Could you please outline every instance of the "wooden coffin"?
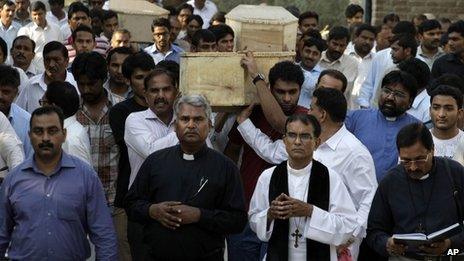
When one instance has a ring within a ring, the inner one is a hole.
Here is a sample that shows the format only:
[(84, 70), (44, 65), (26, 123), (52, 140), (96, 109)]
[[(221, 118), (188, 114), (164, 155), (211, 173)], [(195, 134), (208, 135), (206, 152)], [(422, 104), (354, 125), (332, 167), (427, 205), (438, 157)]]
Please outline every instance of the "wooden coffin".
[(232, 27), (235, 33), (235, 46), (236, 50), (243, 50), (246, 46), (247, 50), (266, 52), (293, 51), (295, 47), (296, 40), (298, 19), (284, 8), (279, 6), (239, 5), (226, 14), (226, 24)]
[[(258, 101), (256, 90), (251, 78), (240, 65), (240, 61), (244, 54), (242, 53), (213, 52), (209, 53), (185, 53), (181, 56), (180, 67), (180, 89), (183, 94), (201, 94), (205, 96), (216, 111), (221, 110), (233, 110), (233, 107), (248, 105)], [(295, 52), (255, 52), (254, 55), (260, 72), (266, 76), (266, 81), (270, 69), (277, 63), (281, 61), (288, 60), (293, 61)]]

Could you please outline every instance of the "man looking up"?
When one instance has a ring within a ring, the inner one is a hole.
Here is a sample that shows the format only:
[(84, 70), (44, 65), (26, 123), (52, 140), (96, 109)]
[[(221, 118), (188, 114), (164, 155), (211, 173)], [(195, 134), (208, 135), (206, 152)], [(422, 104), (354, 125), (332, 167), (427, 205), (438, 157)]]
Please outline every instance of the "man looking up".
[(152, 34), (153, 34), (154, 44), (144, 49), (145, 51), (153, 57), (155, 64), (156, 64), (163, 60), (170, 60), (175, 62), (180, 63), (180, 55), (183, 51), (181, 48), (175, 45), (171, 44), (170, 39), (170, 32), (171, 26), (168, 19), (164, 18), (161, 18), (154, 20), (151, 26)]
[(431, 101), (430, 114), (433, 124), (431, 131), (434, 142), (434, 154), (437, 156), (442, 156), (453, 159), (458, 145), (464, 142), (464, 132), (457, 127), (458, 117), (464, 117), (463, 104), (463, 95), (457, 88), (446, 85), (440, 85), (431, 92), (430, 103)]
[(432, 20), (427, 20), (421, 23), (418, 27), (418, 34), (420, 42), (420, 46), (417, 52), (417, 57), (423, 61), (428, 65), (431, 71), (434, 61), (446, 53), (439, 47), (442, 34), (442, 29), (440, 23), (434, 19), (430, 19)]

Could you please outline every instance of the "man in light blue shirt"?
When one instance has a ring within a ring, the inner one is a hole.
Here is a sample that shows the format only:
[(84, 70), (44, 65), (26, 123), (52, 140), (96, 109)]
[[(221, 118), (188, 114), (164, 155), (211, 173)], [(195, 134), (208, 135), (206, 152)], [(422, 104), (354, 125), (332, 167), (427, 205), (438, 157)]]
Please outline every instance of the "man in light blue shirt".
[[(372, 65), (370, 69), (364, 82), (361, 87), (359, 97), (357, 98), (357, 102), (361, 108), (368, 108), (377, 106), (377, 95), (380, 84), (384, 76), (391, 70), (395, 69), (395, 65), (392, 58), (392, 48), (387, 48), (376, 53), (376, 54), (372, 61)], [(404, 34), (411, 34), (415, 36), (417, 33), (415, 26), (411, 22), (407, 21), (400, 21), (392, 30), (393, 36)]]
[(380, 182), (388, 170), (389, 170), (398, 164), (398, 152), (395, 142), (397, 134), (402, 127), (411, 123), (418, 122), (416, 118), (406, 113), (411, 106), (417, 94), (417, 82), (414, 77), (407, 73), (402, 71), (392, 71), (383, 78), (381, 92), (378, 103), (379, 109), (362, 109), (349, 112), (345, 121), (346, 127), (350, 131), (366, 146), (373, 157), (376, 171), (377, 180)]
[(315, 38), (310, 38), (304, 41), (302, 49), (300, 51), (300, 56), (301, 60), (300, 65), (303, 70), (305, 80), (301, 88), (300, 96), (299, 98), (298, 105), (308, 108), (310, 107), (313, 92), (316, 87), (317, 80), (322, 70), (322, 69), (318, 64), (321, 58), (321, 54), (325, 48), (325, 44), (323, 40)]
[(90, 250), (87, 235), (95, 246), (96, 260), (117, 260), (117, 242), (113, 224), (101, 183), (97, 175), (90, 165), (78, 159), (63, 152), (61, 146), (66, 137), (66, 131), (63, 127), (64, 116), (62, 110), (55, 106), (40, 107), (32, 113), (30, 125), (31, 129), (29, 135), (34, 148), (34, 156), (27, 159), (8, 174), (3, 183), (0, 192), (0, 256), (4, 256), (7, 251), (9, 259), (16, 260), (84, 260), (90, 256)]
[(154, 44), (144, 49), (145, 51), (152, 56), (157, 65), (160, 61), (167, 60), (174, 61), (180, 64), (180, 54), (183, 53), (183, 49), (175, 45), (171, 44), (170, 39), (169, 41), (171, 26), (169, 20), (165, 18), (160, 18), (153, 21), (153, 23), (151, 27), (154, 41)]
[(23, 145), (23, 148), (26, 158), (32, 155), (33, 152), (28, 135), (29, 127), (30, 114), (26, 111), (21, 108), (13, 102), (18, 93), (18, 89), (20, 81), (19, 73), (16, 69), (10, 66), (4, 65), (0, 65), (0, 111), (3, 112), (10, 122), (17, 135), (20, 139)]

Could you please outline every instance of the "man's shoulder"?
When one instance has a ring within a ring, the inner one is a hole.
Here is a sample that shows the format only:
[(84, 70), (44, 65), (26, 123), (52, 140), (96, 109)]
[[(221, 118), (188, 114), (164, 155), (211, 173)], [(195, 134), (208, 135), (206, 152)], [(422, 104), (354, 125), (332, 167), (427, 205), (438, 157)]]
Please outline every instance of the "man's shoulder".
[(215, 161), (221, 164), (227, 165), (225, 166), (228, 168), (233, 168), (238, 170), (237, 166), (230, 158), (219, 152), (211, 148), (207, 148), (208, 152), (208, 153), (214, 160)]
[(147, 116), (147, 110), (143, 110), (141, 111), (131, 112), (128, 116), (126, 120), (126, 123), (135, 121), (139, 123), (143, 123), (139, 121)]
[(40, 74), (36, 75), (28, 79), (28, 81), (24, 84), (25, 88), (22, 90), (26, 90), (30, 87), (34, 85), (38, 85), (41, 80), (43, 76), (43, 74)]
[(18, 117), (22, 120), (29, 122), (30, 118), (31, 118), (31, 114), (25, 110), (21, 108), (21, 107), (14, 103), (12, 103), (11, 108), (12, 108), (14, 113), (16, 117)]

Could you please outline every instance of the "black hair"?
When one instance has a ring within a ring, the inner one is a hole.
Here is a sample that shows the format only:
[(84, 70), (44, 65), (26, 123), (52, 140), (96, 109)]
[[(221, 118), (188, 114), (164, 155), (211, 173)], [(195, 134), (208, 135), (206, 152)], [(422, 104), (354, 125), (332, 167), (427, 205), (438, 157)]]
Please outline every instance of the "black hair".
[(317, 106), (326, 111), (330, 117), (333, 122), (341, 123), (345, 120), (347, 112), (347, 102), (345, 97), (343, 93), (336, 89), (330, 88), (316, 88), (313, 93), (313, 97), (317, 97)]
[(1, 62), (3, 63), (7, 58), (8, 56), (8, 49), (7, 45), (5, 41), (1, 36), (0, 38), (0, 50), (2, 51), (3, 55), (4, 61), (0, 61)]
[(125, 54), (129, 55), (133, 54), (133, 49), (129, 47), (118, 47), (110, 50), (107, 55), (106, 60), (108, 65), (110, 64), (112, 56), (116, 53), (121, 54)]
[(298, 24), (301, 24), (305, 19), (312, 18), (316, 19), (316, 21), (319, 21), (319, 16), (316, 12), (312, 11), (307, 11), (302, 13), (301, 13), (298, 19)]
[(415, 26), (412, 22), (408, 21), (399, 21), (395, 27), (393, 27), (392, 32), (394, 35), (403, 34), (410, 34), (415, 36), (417, 33), (416, 27)]
[(28, 37), (29, 36), (23, 35), (19, 35), (21, 36), (18, 36), (13, 40), (12, 47), (15, 46), (16, 42), (19, 40), (28, 40), (31, 42), (32, 48), (33, 53), (34, 51), (36, 46), (35, 41)]
[(192, 21), (194, 20), (198, 22), (201, 28), (203, 26), (204, 22), (201, 16), (193, 14), (191, 15), (187, 18), (186, 23), (188, 24)]
[(298, 18), (300, 15), (300, 10), (297, 6), (293, 5), (288, 5), (290, 6), (286, 6), (285, 9), (289, 12), (295, 17)]
[(64, 6), (65, 1), (63, 0), (48, 0), (49, 5), (57, 4), (63, 6)]
[(89, 15), (91, 19), (97, 18), (101, 21), (103, 21), (104, 14), (104, 10), (98, 9), (92, 9), (91, 11), (90, 9), (90, 13)]
[(334, 26), (329, 32), (328, 36), (327, 41), (336, 40), (338, 40), (346, 38), (348, 43), (350, 40), (350, 35), (349, 31), (346, 27), (340, 26)]
[(16, 88), (18, 88), (20, 84), (20, 79), (19, 72), (14, 68), (10, 66), (4, 64), (0, 64), (0, 76), (1, 74), (0, 81), (0, 86), (10, 86)]
[(438, 20), (434, 19), (429, 19), (431, 20), (426, 20), (419, 25), (418, 28), (418, 32), (419, 34), (423, 34), (425, 32), (436, 29), (440, 29), (442, 28), (441, 25)]
[(10, 6), (15, 5), (15, 2), (10, 0), (0, 0), (0, 9), (2, 9), (5, 5), (9, 7)]
[(95, 41), (95, 34), (93, 30), (88, 26), (83, 24), (81, 24), (72, 32), (72, 36), (73, 42), (75, 42), (77, 35), (78, 32), (87, 32), (91, 34), (94, 41)]
[(171, 25), (168, 19), (162, 17), (162, 18), (155, 19), (152, 24), (151, 27), (152, 32), (154, 32), (154, 28), (157, 27), (166, 27), (170, 32), (171, 28)]
[(355, 31), (355, 36), (358, 37), (363, 31), (367, 31), (373, 33), (375, 36), (376, 37), (378, 33), (377, 29), (369, 24), (364, 23), (357, 26), (357, 27)]
[[(321, 34), (318, 30), (314, 29), (310, 29), (308, 30), (302, 34), (301, 39), (303, 39), (307, 37), (313, 38), (317, 38), (322, 40), (322, 38)], [(325, 40), (324, 41), (325, 43)]]
[(430, 94), (430, 102), (432, 105), (433, 98), (438, 95), (449, 96), (450, 96), (454, 99), (455, 99), (458, 109), (462, 108), (463, 106), (463, 94), (458, 88), (448, 85), (438, 85)]
[(349, 4), (346, 8), (345, 12), (345, 16), (346, 18), (350, 18), (354, 17), (357, 13), (362, 12), (360, 13), (364, 14), (364, 10), (360, 5), (354, 4)]
[(449, 18), (443, 17), (439, 19), (439, 22), (442, 23), (450, 23), (451, 25), (451, 20)]
[(103, 22), (109, 19), (114, 18), (118, 19), (118, 17), (117, 13), (111, 10), (105, 10), (103, 13), (103, 17), (102, 22)]
[(277, 80), (281, 80), (285, 82), (292, 82), (297, 83), (300, 89), (304, 81), (304, 75), (302, 70), (300, 66), (290, 61), (283, 61), (277, 63), (270, 69), (269, 74), (269, 80), (271, 88), (273, 88)]
[(157, 68), (163, 68), (173, 73), (175, 77), (177, 84), (179, 81), (180, 69), (180, 65), (177, 62), (169, 60), (162, 60), (154, 67)]
[(397, 70), (394, 70), (385, 75), (383, 79), (382, 78), (381, 88), (383, 88), (389, 86), (393, 84), (400, 84), (409, 92), (410, 98), (412, 101), (416, 97), (418, 89), (418, 85), (416, 79), (410, 74), (406, 72)]
[(200, 40), (203, 40), (203, 42), (212, 42), (216, 43), (216, 38), (214, 34), (214, 33), (207, 29), (200, 29), (195, 32), (192, 38), (192, 45), (196, 47), (198, 47)]
[(399, 22), (400, 20), (399, 16), (398, 15), (394, 13), (390, 13), (390, 14), (385, 15), (382, 22), (384, 23), (382, 24), (387, 24), (389, 22)]
[(61, 108), (65, 117), (68, 118), (76, 114), (79, 109), (80, 105), (80, 100), (79, 95), (75, 87), (71, 84), (67, 82), (53, 81), (47, 85), (47, 89), (44, 95), (49, 103), (57, 106)]
[(177, 13), (181, 13), (179, 12), (184, 9), (189, 9), (193, 15), (194, 10), (193, 6), (190, 5), (186, 3), (182, 3), (184, 4), (179, 5), (177, 9)]
[(32, 2), (30, 6), (30, 10), (33, 11), (37, 11), (42, 10), (46, 12), (46, 7), (44, 3), (40, 1), (35, 1), (37, 2)]
[(401, 70), (410, 74), (416, 79), (418, 86), (419, 89), (423, 88), (428, 86), (430, 79), (430, 70), (427, 64), (419, 59), (418, 59), (414, 57), (405, 60), (401, 62), (396, 66)]
[(293, 114), (288, 117), (285, 124), (285, 135), (287, 132), (287, 128), (290, 123), (295, 122), (301, 122), (306, 125), (312, 125), (315, 138), (319, 138), (319, 137), (321, 133), (321, 126), (317, 118), (312, 115), (310, 115), (303, 113), (296, 113), (298, 114)]
[(135, 69), (140, 69), (144, 71), (148, 71), (153, 69), (155, 68), (155, 64), (153, 58), (147, 53), (143, 51), (139, 52), (131, 55), (126, 58), (122, 65), (122, 73), (124, 77), (130, 80), (133, 73)]
[(172, 87), (173, 85), (176, 89), (178, 88), (176, 76), (174, 73), (167, 69), (163, 67), (159, 66), (160, 67), (157, 67), (146, 76), (144, 80), (144, 89), (146, 90), (148, 89), (149, 81), (155, 77), (163, 74), (169, 77), (171, 81)]
[(75, 13), (80, 12), (84, 12), (89, 18), (90, 16), (90, 12), (88, 8), (81, 2), (74, 2), (70, 4), (68, 8), (68, 20), (70, 20)]
[(429, 19), (426, 18), (428, 17), (423, 14), (417, 14), (419, 15), (415, 15), (411, 20), (411, 22), (413, 22), (415, 18), (416, 19), (423, 21), (421, 23)]
[(404, 49), (409, 48), (411, 49), (411, 56), (414, 57), (416, 56), (418, 46), (417, 41), (414, 35), (408, 34), (395, 34), (391, 40), (390, 42), (393, 44), (394, 43), (398, 41), (398, 45)]
[(77, 83), (80, 77), (84, 75), (88, 77), (89, 79), (94, 80), (102, 80), (103, 83), (107, 78), (108, 71), (105, 59), (103, 56), (96, 52), (92, 51), (93, 52), (88, 52), (82, 53), (77, 55), (73, 62), (71, 67), (71, 71)]
[(31, 115), (30, 120), (29, 126), (32, 131), (32, 122), (34, 118), (34, 117), (44, 115), (57, 114), (59, 119), (60, 124), (62, 129), (64, 128), (64, 121), (65, 117), (63, 112), (62, 109), (56, 106), (52, 105), (48, 106), (40, 107), (34, 110)]
[(448, 34), (455, 32), (460, 34), (463, 38), (464, 36), (464, 20), (460, 20), (453, 23), (451, 24), (448, 29)]
[(327, 75), (338, 80), (342, 82), (342, 92), (344, 93), (346, 90), (348, 82), (346, 76), (341, 72), (337, 70), (333, 69), (324, 69), (320, 74), (317, 80), (317, 85), (320, 82), (323, 76)]
[(212, 25), (213, 21), (217, 21), (221, 23), (225, 23), (226, 22), (226, 18), (225, 17), (226, 13), (221, 11), (219, 11), (213, 15), (210, 21), (210, 25), (211, 23)]
[(175, 7), (171, 6), (163, 6), (163, 8), (169, 11), (169, 16), (177, 16), (178, 14), (178, 12)]
[(310, 38), (305, 40), (303, 46), (306, 47), (310, 47), (314, 46), (322, 53), (327, 47), (325, 41), (321, 39), (315, 38)]
[(68, 59), (68, 51), (65, 46), (60, 42), (56, 41), (53, 41), (46, 43), (43, 49), (43, 55), (44, 57), (49, 53), (53, 51), (60, 51), (65, 59)]
[(429, 93), (433, 91), (434, 89), (440, 85), (447, 85), (452, 86), (459, 89), (463, 94), (464, 92), (464, 78), (458, 75), (449, 73), (445, 73), (431, 82), (429, 90)]
[(229, 26), (225, 24), (218, 24), (220, 25), (211, 26), (207, 29), (209, 30), (215, 35), (216, 41), (218, 41), (223, 38), (227, 36), (229, 34), (233, 36), (231, 37), (235, 37), (235, 34), (232, 28)]
[(396, 143), (398, 151), (402, 148), (410, 147), (419, 142), (428, 150), (432, 150), (434, 148), (433, 139), (431, 134), (427, 127), (421, 122), (416, 122), (418, 123), (414, 123), (404, 126), (398, 133), (396, 139)]

